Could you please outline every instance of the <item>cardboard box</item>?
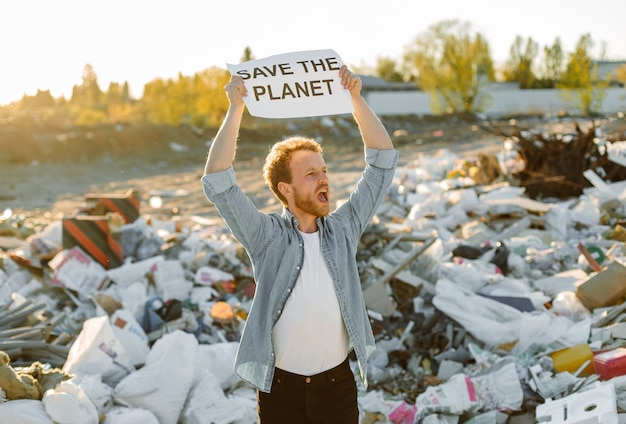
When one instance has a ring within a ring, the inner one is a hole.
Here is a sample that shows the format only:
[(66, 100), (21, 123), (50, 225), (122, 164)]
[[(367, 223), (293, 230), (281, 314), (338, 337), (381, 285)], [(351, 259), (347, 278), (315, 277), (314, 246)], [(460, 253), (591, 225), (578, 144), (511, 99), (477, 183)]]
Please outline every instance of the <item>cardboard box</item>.
[(86, 202), (88, 206), (89, 215), (99, 216), (104, 215), (110, 212), (114, 212), (119, 213), (127, 224), (135, 221), (140, 215), (140, 200), (135, 189), (129, 189), (126, 193), (118, 194), (98, 194), (94, 193), (86, 195)]
[(594, 276), (585, 281), (576, 288), (576, 295), (589, 310), (602, 307), (611, 306), (623, 301), (626, 294), (626, 267), (618, 262), (611, 262)]
[(69, 249), (76, 246), (80, 248), (106, 269), (115, 268), (123, 264), (124, 255), (121, 240), (121, 227), (117, 221), (122, 219), (118, 216), (114, 214), (106, 216), (79, 216), (62, 219), (62, 245), (64, 249)]

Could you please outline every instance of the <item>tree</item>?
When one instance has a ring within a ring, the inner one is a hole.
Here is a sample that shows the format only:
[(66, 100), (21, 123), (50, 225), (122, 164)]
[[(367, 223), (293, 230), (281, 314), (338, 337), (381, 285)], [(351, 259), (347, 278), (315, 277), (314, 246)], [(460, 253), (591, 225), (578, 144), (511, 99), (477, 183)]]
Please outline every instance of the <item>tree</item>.
[(544, 59), (543, 70), (541, 74), (541, 80), (542, 78), (544, 88), (555, 88), (563, 72), (564, 54), (560, 38), (557, 37), (552, 45), (552, 46), (544, 46)]
[(443, 21), (432, 26), (422, 35), (417, 38), (414, 43), (405, 50), (404, 60), (406, 66), (411, 72), (422, 89), (430, 93), (433, 110), (440, 113), (476, 112), (482, 110), (488, 97), (484, 92), (484, 88), (488, 81), (494, 81), (494, 69), (487, 41), (481, 34), (471, 34), (469, 24), (452, 21)]
[(151, 81), (144, 86), (143, 104), (148, 120), (154, 123), (163, 123), (171, 125), (178, 125), (190, 122), (195, 102), (195, 95), (193, 91), (193, 79), (179, 73), (177, 80), (169, 79), (168, 80), (158, 79)]
[(109, 120), (114, 123), (127, 121), (131, 120), (134, 111), (133, 102), (131, 101), (128, 83), (127, 81), (122, 85), (116, 82), (111, 82), (107, 91), (105, 94), (105, 104)]
[(49, 90), (42, 90), (38, 89), (36, 94), (33, 96), (24, 95), (18, 105), (19, 108), (25, 110), (39, 110), (53, 107), (55, 103), (54, 99)]
[(98, 84), (96, 72), (90, 64), (86, 64), (83, 69), (81, 85), (74, 85), (70, 103), (70, 112), (74, 119), (75, 124), (91, 126), (108, 122), (105, 108), (103, 104), (103, 94)]
[(100, 106), (101, 98), (103, 94), (98, 84), (97, 75), (94, 69), (90, 64), (85, 64), (82, 75), (82, 85), (76, 86), (73, 87), (71, 102), (79, 107), (88, 108), (95, 108)]
[(212, 67), (199, 73), (194, 76), (194, 85), (197, 96), (195, 106), (194, 125), (203, 126), (207, 124), (216, 125), (223, 121), (229, 106), (228, 100), (224, 93), (223, 87), (229, 82), (230, 75), (227, 70), (217, 67)]
[(510, 49), (510, 55), (505, 68), (504, 75), (505, 81), (514, 81), (518, 82), (520, 88), (525, 89), (534, 88), (536, 84), (537, 79), (533, 70), (533, 63), (537, 56), (538, 52), (538, 44), (529, 37), (524, 44), (524, 38), (518, 35)]
[(397, 64), (392, 58), (388, 57), (377, 57), (375, 71), (375, 75), (389, 82), (402, 82), (403, 78), (402, 74), (397, 68)]
[(626, 64), (621, 66), (616, 70), (616, 80), (621, 83), (624, 84), (626, 84)]
[(251, 48), (248, 46), (247, 45), (244, 49), (244, 51), (240, 61), (242, 63), (255, 59), (255, 57), (252, 52)]
[(568, 62), (557, 87), (561, 89), (561, 95), (574, 107), (582, 112), (585, 116), (597, 115), (601, 107), (606, 94), (606, 89), (609, 85), (608, 79), (603, 81), (599, 79), (597, 64), (594, 64), (590, 54), (593, 43), (590, 34), (584, 34), (579, 40), (574, 51), (569, 54)]

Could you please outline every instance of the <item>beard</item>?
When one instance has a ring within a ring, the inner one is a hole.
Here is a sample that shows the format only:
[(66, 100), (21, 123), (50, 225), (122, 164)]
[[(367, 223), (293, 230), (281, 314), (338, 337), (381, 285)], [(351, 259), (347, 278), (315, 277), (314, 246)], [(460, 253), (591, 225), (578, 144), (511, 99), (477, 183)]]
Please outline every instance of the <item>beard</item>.
[(303, 195), (298, 191), (294, 189), (294, 202), (296, 207), (306, 213), (319, 217), (328, 215), (330, 211), (329, 203), (321, 203), (315, 196), (309, 195)]

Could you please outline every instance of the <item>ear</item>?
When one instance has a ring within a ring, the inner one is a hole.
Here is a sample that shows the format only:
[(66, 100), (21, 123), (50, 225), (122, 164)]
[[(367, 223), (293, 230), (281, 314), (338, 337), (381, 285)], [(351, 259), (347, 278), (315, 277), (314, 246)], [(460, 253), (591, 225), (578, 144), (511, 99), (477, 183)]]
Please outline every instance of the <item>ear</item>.
[(278, 187), (279, 192), (285, 197), (288, 197), (291, 193), (291, 188), (290, 184), (283, 182), (279, 182), (277, 187)]

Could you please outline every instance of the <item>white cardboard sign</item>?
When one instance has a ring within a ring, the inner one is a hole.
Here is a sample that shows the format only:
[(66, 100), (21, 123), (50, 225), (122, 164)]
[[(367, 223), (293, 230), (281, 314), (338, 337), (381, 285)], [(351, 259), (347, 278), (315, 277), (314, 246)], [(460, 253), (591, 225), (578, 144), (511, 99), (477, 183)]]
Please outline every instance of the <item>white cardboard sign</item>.
[(343, 63), (338, 54), (333, 50), (310, 50), (276, 55), (235, 65), (226, 64), (231, 75), (238, 75), (242, 77), (249, 94), (243, 98), (250, 114), (254, 116), (268, 118), (290, 118), (353, 113), (353, 108), (349, 93), (341, 84), (339, 70)]

